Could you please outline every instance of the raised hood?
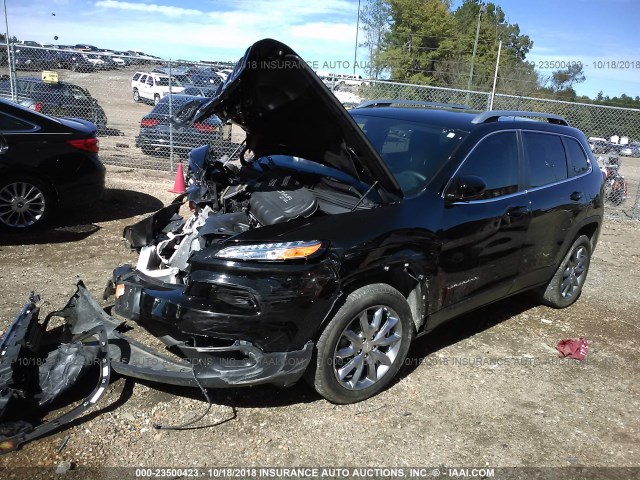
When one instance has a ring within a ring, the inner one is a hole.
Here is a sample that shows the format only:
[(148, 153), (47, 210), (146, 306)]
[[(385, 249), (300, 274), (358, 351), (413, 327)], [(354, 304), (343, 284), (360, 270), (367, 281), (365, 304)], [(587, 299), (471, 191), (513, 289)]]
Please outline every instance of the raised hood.
[(198, 121), (214, 114), (225, 121), (229, 120), (241, 126), (247, 132), (247, 146), (257, 157), (280, 154), (305, 158), (340, 170), (370, 185), (376, 182), (387, 194), (389, 200), (401, 198), (402, 192), (394, 177), (362, 131), (337, 99), (308, 66), (292, 49), (280, 42), (270, 39), (264, 39), (252, 45), (230, 75), (219, 94), (211, 100), (186, 105), (175, 115), (174, 122), (180, 124)]

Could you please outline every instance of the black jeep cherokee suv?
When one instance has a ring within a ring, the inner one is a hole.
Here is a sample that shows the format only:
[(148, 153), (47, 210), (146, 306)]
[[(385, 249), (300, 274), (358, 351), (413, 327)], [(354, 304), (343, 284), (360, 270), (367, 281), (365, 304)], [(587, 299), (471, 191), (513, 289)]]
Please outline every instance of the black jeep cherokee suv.
[(248, 133), (240, 167), (207, 156), (207, 146), (194, 150), (189, 161), (194, 180), (187, 199), (195, 214), (186, 220), (179, 216), (180, 200), (124, 232), (133, 247), (140, 249), (139, 264), (115, 269), (112, 288), (117, 313), (140, 324), (186, 360), (198, 360), (196, 368), (146, 369), (140, 366), (114, 366), (138, 377), (178, 384), (200, 385), (216, 387), (270, 383), (288, 386), (303, 376), (331, 402), (346, 403), (367, 399), (388, 385), (403, 363), (411, 341), (457, 315), (526, 290), (538, 291), (542, 303), (557, 308), (569, 307), (580, 295), (603, 218), (603, 178), (583, 134), (558, 116), (527, 112), (472, 112), (460, 107), (397, 101), (370, 102), (347, 112), (304, 62), (286, 45), (265, 39), (249, 49), (217, 97), (188, 103), (173, 119), (178, 126), (214, 115), (242, 126)]

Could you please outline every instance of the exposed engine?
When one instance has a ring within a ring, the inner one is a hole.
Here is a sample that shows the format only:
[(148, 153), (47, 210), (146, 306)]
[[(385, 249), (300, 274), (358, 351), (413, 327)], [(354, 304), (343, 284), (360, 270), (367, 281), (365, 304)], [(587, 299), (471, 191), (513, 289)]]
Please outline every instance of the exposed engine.
[[(182, 283), (189, 259), (192, 254), (220, 241), (254, 228), (287, 222), (316, 215), (345, 213), (357, 209), (373, 208), (376, 204), (354, 187), (325, 177), (295, 172), (279, 168), (239, 168), (218, 161), (213, 163), (208, 169), (192, 172), (189, 199), (194, 215), (185, 220), (176, 213), (153, 239), (141, 248), (137, 266), (139, 271), (148, 276), (169, 283)], [(190, 163), (192, 170), (194, 161)]]

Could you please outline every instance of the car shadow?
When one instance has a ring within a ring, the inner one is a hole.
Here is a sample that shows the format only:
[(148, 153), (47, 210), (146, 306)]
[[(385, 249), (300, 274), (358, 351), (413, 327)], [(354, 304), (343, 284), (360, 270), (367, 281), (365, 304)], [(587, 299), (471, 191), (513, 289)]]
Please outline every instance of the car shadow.
[(422, 337), (415, 339), (411, 346), (403, 366), (396, 377), (395, 384), (418, 368), (425, 360), (429, 356), (445, 348), (491, 328), (528, 310), (540, 305), (531, 292), (524, 292), (457, 317), (444, 323)]
[[(163, 426), (159, 428), (170, 429), (191, 430), (211, 428), (237, 420), (239, 409), (262, 408), (274, 408), (315, 402), (323, 398), (302, 380), (287, 388), (280, 388), (270, 385), (262, 385), (251, 387), (220, 389), (207, 389), (207, 393), (212, 405), (230, 407), (229, 413), (224, 419), (211, 422), (205, 410), (207, 401), (201, 389), (163, 384), (125, 377), (114, 373), (112, 380), (113, 392), (105, 398), (108, 404), (93, 412), (85, 414), (45, 436), (83, 424), (102, 414), (113, 411), (127, 403), (133, 395), (133, 390), (136, 383), (149, 387), (152, 391), (147, 395), (149, 402), (167, 401), (174, 396), (202, 401), (204, 416), (181, 427)], [(415, 340), (410, 349), (405, 363), (392, 383), (391, 387), (413, 372), (429, 355), (499, 324), (534, 307), (540, 305), (530, 293), (523, 293), (479, 309), (451, 320), (421, 338)], [(48, 412), (54, 411), (84, 398), (88, 393), (92, 384), (92, 376), (87, 374), (76, 388), (62, 396), (53, 403)], [(334, 405), (334, 409), (348, 406)], [(178, 417), (174, 423), (183, 423)]]
[[(429, 355), (490, 328), (539, 305), (530, 293), (523, 293), (498, 302), (453, 319), (413, 342), (403, 366), (396, 376), (392, 386), (413, 372)], [(315, 402), (323, 398), (302, 380), (287, 388), (280, 388), (270, 385), (262, 385), (251, 387), (207, 390), (213, 404), (227, 406), (233, 408), (273, 408)], [(155, 390), (168, 394), (198, 400), (206, 401), (200, 389), (180, 387), (136, 380)]]
[(155, 212), (164, 206), (162, 201), (151, 195), (135, 191), (119, 189), (106, 189), (102, 199), (90, 206), (84, 206), (79, 210), (69, 209), (60, 210), (47, 226), (35, 231), (22, 233), (6, 232), (0, 233), (0, 246), (35, 244), (69, 243), (83, 240), (100, 230), (98, 223), (120, 220)]

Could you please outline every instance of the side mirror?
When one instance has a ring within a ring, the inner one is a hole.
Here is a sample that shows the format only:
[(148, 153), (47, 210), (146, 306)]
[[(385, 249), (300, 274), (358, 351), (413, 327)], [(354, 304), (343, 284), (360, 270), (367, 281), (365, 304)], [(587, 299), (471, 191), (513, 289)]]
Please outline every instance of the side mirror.
[(476, 200), (482, 198), (486, 189), (486, 184), (482, 178), (474, 175), (464, 175), (454, 179), (451, 184), (445, 196), (446, 200), (451, 201), (467, 201)]

